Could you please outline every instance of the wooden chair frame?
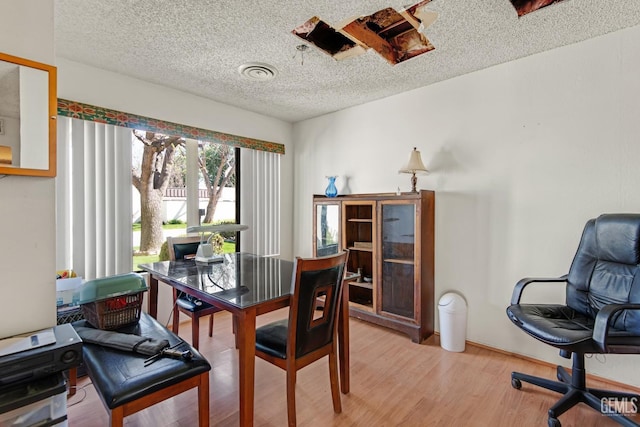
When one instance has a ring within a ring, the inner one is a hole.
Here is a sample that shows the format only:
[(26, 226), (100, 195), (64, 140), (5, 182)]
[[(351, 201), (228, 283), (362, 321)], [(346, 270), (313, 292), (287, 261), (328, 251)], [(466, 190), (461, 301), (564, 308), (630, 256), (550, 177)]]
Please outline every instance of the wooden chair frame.
[[(297, 371), (325, 356), (329, 357), (329, 369), (331, 390), (334, 412), (338, 414), (342, 412), (339, 384), (338, 371), (337, 336), (342, 294), (342, 286), (344, 286), (344, 273), (346, 273), (346, 264), (348, 257), (348, 250), (336, 256), (303, 259), (296, 258), (294, 270), (294, 289), (289, 310), (286, 359), (279, 358), (256, 349), (256, 356), (286, 371), (287, 375), (287, 400), (288, 426), (296, 426), (296, 420), (295, 392)], [(308, 271), (329, 269), (340, 265), (344, 265), (343, 275), (339, 278), (336, 289), (337, 293), (332, 332), (332, 340), (328, 344), (313, 351), (299, 358), (296, 358), (296, 344), (297, 322), (299, 306), (298, 291), (300, 286), (302, 273)]]
[(111, 409), (105, 404), (105, 407), (109, 413), (111, 427), (123, 427), (125, 417), (189, 390), (195, 387), (198, 387), (198, 427), (208, 427), (210, 414), (209, 405), (209, 372), (207, 371), (166, 388), (162, 389), (138, 399), (124, 404), (115, 408)]

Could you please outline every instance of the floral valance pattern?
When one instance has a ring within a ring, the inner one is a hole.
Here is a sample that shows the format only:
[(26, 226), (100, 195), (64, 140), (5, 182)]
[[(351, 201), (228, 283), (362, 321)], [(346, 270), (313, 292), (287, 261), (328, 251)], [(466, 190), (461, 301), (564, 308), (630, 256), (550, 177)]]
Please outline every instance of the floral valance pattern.
[(58, 99), (58, 115), (135, 129), (179, 136), (186, 138), (223, 144), (232, 146), (282, 154), (285, 152), (283, 144), (244, 137), (209, 130), (160, 120), (118, 111), (73, 101)]

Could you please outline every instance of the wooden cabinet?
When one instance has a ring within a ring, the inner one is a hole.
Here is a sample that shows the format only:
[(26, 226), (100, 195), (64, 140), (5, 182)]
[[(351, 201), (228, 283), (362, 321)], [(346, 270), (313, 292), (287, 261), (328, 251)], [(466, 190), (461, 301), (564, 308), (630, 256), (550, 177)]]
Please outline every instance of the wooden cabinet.
[(414, 342), (421, 342), (433, 333), (434, 313), (434, 218), (435, 193), (431, 191), (420, 191), (419, 193), (393, 194), (363, 194), (344, 196), (330, 199), (322, 196), (314, 196), (314, 256), (326, 255), (326, 239), (318, 238), (319, 230), (332, 229), (328, 222), (335, 224), (335, 214), (328, 215), (323, 206), (331, 206), (332, 211), (339, 211), (339, 234), (338, 247), (351, 250), (347, 270), (361, 273), (361, 279), (349, 283), (350, 316), (397, 330), (409, 335)]

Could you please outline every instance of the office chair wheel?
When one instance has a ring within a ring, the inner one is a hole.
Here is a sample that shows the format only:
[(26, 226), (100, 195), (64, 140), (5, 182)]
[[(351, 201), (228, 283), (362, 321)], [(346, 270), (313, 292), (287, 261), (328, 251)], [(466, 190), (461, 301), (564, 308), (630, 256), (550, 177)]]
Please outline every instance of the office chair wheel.
[(516, 378), (512, 378), (511, 380), (511, 384), (513, 388), (520, 390), (522, 386), (522, 384), (520, 380)]
[(561, 427), (561, 425), (560, 421), (556, 418), (550, 418), (552, 417), (548, 418), (548, 427)]

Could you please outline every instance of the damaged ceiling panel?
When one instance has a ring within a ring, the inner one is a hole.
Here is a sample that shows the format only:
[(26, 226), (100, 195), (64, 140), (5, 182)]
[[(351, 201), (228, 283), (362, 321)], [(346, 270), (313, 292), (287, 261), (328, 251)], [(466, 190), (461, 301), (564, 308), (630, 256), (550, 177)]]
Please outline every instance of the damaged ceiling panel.
[(562, 1), (563, 0), (511, 0), (512, 5), (513, 5), (517, 12), (519, 17), (555, 3)]
[(345, 25), (341, 30), (377, 52), (386, 60), (393, 65), (427, 52), (433, 50), (434, 47), (419, 30), (421, 22), (413, 18), (411, 14), (406, 11), (402, 14), (392, 8), (387, 8), (370, 15), (356, 19)]
[(348, 57), (356, 56), (364, 53), (365, 49), (317, 17), (313, 17), (303, 24), (294, 29), (292, 33), (323, 51), (338, 60)]
[(400, 11), (389, 7), (381, 10), (371, 15), (348, 20), (338, 31), (315, 16), (291, 32), (319, 48), (338, 60), (364, 53), (365, 49), (372, 49), (382, 56), (387, 62), (394, 65), (432, 50), (435, 48), (421, 32), (435, 21), (436, 14), (425, 9), (425, 5), (432, 0), (425, 0)]

